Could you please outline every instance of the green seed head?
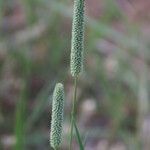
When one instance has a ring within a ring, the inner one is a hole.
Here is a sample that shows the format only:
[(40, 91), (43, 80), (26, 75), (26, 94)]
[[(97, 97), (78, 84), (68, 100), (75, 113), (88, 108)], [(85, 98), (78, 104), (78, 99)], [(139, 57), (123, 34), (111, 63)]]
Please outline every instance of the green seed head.
[(63, 117), (64, 101), (64, 88), (62, 84), (61, 83), (57, 83), (59, 84), (56, 84), (53, 95), (52, 110), (52, 116), (51, 125), (50, 142), (51, 146), (55, 149), (57, 149), (59, 146), (61, 142), (62, 136), (61, 138), (62, 134), (62, 127)]
[(74, 5), (73, 20), (72, 29), (72, 33), (71, 50), (71, 60), (70, 64), (71, 72), (72, 76), (76, 76), (82, 71), (83, 63), (83, 57), (84, 41), (83, 43), (84, 39), (84, 0), (75, 0)]

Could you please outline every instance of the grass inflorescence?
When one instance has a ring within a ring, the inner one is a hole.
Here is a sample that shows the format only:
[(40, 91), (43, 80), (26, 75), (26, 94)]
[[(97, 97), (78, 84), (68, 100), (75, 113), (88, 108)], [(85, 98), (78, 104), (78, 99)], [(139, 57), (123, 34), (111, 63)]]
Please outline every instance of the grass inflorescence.
[(52, 115), (51, 126), (50, 143), (53, 148), (56, 149), (60, 146), (62, 138), (62, 125), (63, 119), (64, 103), (64, 88), (62, 84), (61, 83), (57, 83), (55, 87), (53, 95), (52, 110)]
[(72, 26), (72, 33), (71, 50), (71, 61), (70, 63), (71, 73), (73, 77), (77, 76), (82, 71), (83, 63), (83, 57), (84, 41), (84, 0), (75, 0), (74, 3), (73, 21)]

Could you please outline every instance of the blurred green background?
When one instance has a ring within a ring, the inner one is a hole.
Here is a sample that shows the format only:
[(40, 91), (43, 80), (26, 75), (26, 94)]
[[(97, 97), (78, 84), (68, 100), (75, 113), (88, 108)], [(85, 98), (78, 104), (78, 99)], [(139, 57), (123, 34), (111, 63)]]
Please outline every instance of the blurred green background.
[[(150, 95), (150, 15), (149, 11), (150, 7), (150, 0), (86, 0), (85, 33), (85, 52), (84, 71), (80, 77), (78, 85), (78, 125), (84, 141), (86, 150), (106, 150), (108, 143), (111, 150), (150, 150), (150, 110), (149, 112)], [(69, 70), (70, 56), (71, 30), (72, 18), (73, 0), (0, 0), (0, 150), (46, 150), (50, 149), (49, 142), (49, 138), (51, 115), (51, 96), (56, 82), (63, 82), (65, 85), (66, 98), (65, 107), (65, 117), (64, 124), (62, 149), (68, 150), (68, 136), (73, 86), (73, 81)], [(77, 141), (74, 141), (74, 150), (78, 149)]]

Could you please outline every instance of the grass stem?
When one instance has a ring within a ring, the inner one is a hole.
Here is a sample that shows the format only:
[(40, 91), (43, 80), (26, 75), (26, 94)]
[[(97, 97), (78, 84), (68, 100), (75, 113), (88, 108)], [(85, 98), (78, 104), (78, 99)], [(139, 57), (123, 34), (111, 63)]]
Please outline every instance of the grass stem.
[(76, 103), (77, 89), (77, 82), (78, 78), (79, 77), (75, 76), (74, 81), (74, 88), (73, 101), (72, 106), (71, 119), (71, 123), (70, 136), (70, 141), (69, 150), (71, 150), (72, 146), (73, 132), (73, 122), (75, 121), (76, 115)]

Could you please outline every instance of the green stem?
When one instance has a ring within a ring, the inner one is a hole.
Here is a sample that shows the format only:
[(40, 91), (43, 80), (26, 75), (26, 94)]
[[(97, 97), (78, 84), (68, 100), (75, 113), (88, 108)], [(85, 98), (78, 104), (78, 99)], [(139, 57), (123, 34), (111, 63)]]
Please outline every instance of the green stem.
[(74, 82), (74, 90), (73, 101), (72, 106), (71, 119), (71, 123), (70, 136), (70, 143), (69, 150), (71, 150), (72, 146), (73, 132), (73, 123), (75, 119), (76, 115), (76, 102), (77, 88), (77, 81), (78, 77), (76, 76), (75, 75)]

